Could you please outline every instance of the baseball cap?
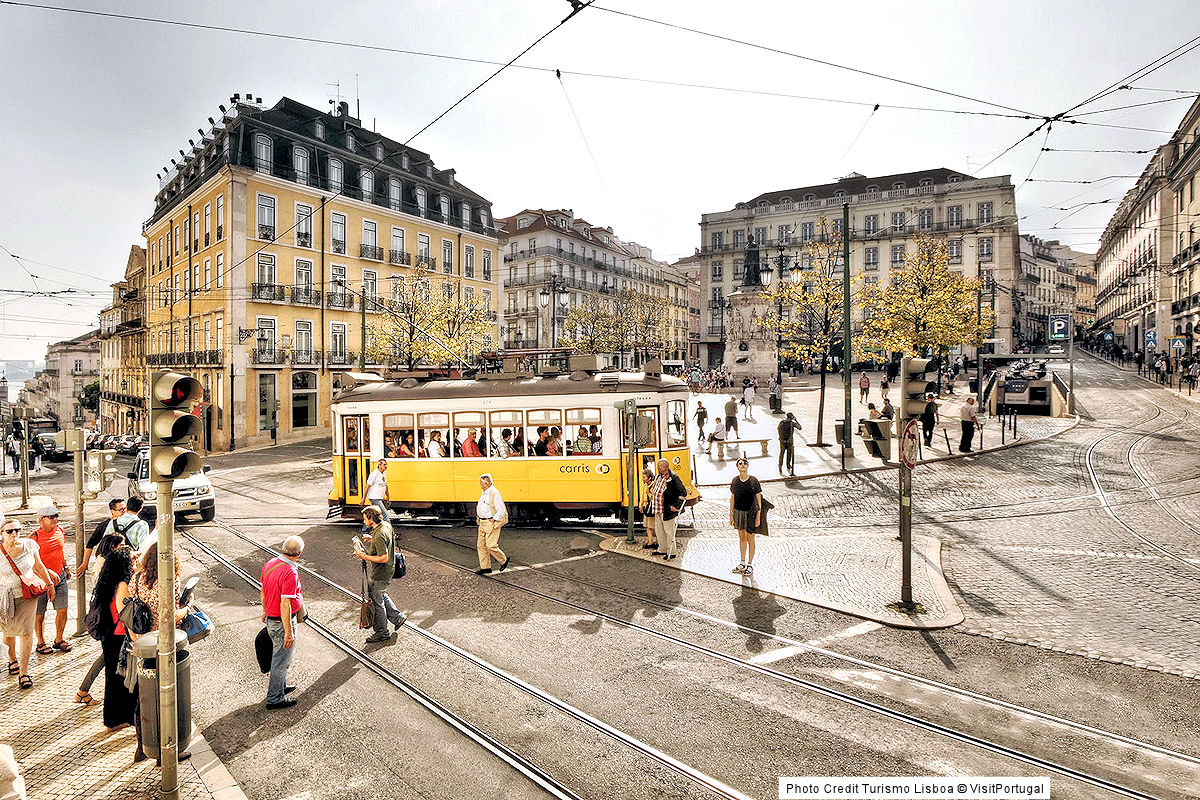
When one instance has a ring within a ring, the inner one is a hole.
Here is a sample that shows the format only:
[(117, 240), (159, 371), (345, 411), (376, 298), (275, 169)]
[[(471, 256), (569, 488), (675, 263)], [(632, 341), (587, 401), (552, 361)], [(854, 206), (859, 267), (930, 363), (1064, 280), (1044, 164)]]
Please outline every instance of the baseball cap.
[(39, 511), (39, 517), (53, 516), (60, 514), (59, 510), (52, 504), (41, 507)]

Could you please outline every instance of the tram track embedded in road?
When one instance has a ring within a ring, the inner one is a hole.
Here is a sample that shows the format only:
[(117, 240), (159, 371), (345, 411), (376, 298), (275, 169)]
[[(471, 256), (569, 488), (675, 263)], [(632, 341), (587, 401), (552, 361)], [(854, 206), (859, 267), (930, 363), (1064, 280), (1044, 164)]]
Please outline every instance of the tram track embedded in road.
[[(1141, 800), (1157, 800), (1156, 796), (990, 740), (803, 678), (797, 677), (661, 631), (534, 589), (491, 576), (497, 583), (544, 600), (697, 653), (744, 670), (752, 672), (894, 721), (1101, 789), (1119, 796)], [(1092, 729), (1125, 746), (1138, 747), (1152, 753), (1200, 764), (1200, 759), (1096, 729)], [(344, 587), (313, 569), (300, 565), (300, 570), (349, 597), (360, 598), (358, 593)], [(243, 534), (231, 525), (218, 520), (217, 525), (245, 542), (265, 552), (279, 554), (276, 550)], [(406, 551), (460, 571), (474, 573), (473, 569), (435, 555), (405, 547)], [(1031, 716), (1047, 719), (1052, 716), (1026, 709)], [(1069, 725), (1079, 730), (1087, 730), (1088, 726), (1076, 723)], [(478, 662), (477, 658), (457, 648), (464, 657)], [(429, 633), (416, 626), (410, 626), (422, 633)]]
[[(753, 800), (748, 795), (577, 708), (419, 626), (406, 623), (404, 628), (447, 650), (466, 662), (643, 756), (711, 793), (729, 800)], [(550, 781), (562, 794), (551, 792), (554, 797), (579, 797), (538, 767), (463, 720), (379, 662), (310, 616), (306, 622), (341, 650), (454, 726), (518, 769), (544, 788), (542, 780)], [(192, 543), (257, 588), (257, 582), (245, 571), (188, 532), (180, 532)], [(299, 563), (300, 570), (327, 586), (356, 601), (361, 601), (362, 595)], [(279, 556), (280, 552), (243, 534), (231, 525), (218, 520), (212, 524), (264, 552)], [(477, 737), (485, 737), (486, 744)], [(519, 759), (515, 764), (509, 759)]]

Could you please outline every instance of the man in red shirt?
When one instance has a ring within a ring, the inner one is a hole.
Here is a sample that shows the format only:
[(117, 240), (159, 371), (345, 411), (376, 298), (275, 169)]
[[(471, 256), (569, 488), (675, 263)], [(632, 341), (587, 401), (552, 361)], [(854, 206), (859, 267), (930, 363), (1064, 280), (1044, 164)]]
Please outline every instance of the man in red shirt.
[[(29, 537), (38, 544), (40, 558), (55, 585), (54, 599), (49, 601), (47, 595), (42, 595), (37, 602), (36, 612), (37, 654), (52, 654), (56, 649), (64, 653), (72, 651), (72, 645), (63, 640), (67, 621), (68, 595), (68, 583), (71, 573), (65, 562), (65, 531), (59, 524), (59, 510), (51, 504), (39, 510), (39, 527)], [(51, 602), (55, 611), (55, 628), (56, 632), (53, 648), (44, 640), (44, 617)]]
[(296, 614), (301, 611), (303, 605), (299, 575), (295, 564), (301, 557), (304, 547), (304, 540), (298, 536), (291, 536), (285, 539), (282, 556), (271, 560), (264, 565), (261, 576), (261, 598), (263, 605), (263, 619), (273, 643), (269, 681), (266, 703), (266, 709), (281, 709), (296, 705), (297, 700), (285, 696), (297, 687), (286, 684), (286, 677), (294, 652)]
[(471, 427), (466, 438), (462, 444), (462, 451), (463, 457), (482, 457), (482, 453), (477, 442), (477, 430)]

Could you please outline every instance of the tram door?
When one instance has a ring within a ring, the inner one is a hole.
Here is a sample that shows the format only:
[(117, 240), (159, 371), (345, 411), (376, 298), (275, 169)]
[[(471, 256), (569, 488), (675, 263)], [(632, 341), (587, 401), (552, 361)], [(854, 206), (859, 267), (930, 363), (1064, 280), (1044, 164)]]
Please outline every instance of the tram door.
[(648, 498), (646, 494), (647, 490), (641, 476), (643, 470), (647, 466), (657, 472), (657, 460), (662, 457), (658, 418), (659, 409), (655, 406), (638, 406), (637, 413), (640, 420), (647, 420), (638, 424), (638, 455), (637, 484), (639, 495), (639, 505), (644, 504)]
[(369, 462), (370, 450), (368, 416), (343, 416), (342, 421), (343, 428), (344, 476), (344, 497), (347, 505), (363, 505), (365, 494), (365, 483), (371, 468)]

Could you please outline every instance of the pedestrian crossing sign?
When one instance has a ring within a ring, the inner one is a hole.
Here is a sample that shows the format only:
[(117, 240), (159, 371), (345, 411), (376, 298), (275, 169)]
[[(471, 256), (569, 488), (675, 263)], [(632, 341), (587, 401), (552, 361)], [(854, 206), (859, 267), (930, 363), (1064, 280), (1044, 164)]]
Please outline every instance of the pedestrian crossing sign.
[(1179, 350), (1183, 350), (1186, 346), (1184, 337), (1172, 337), (1170, 341), (1170, 345), (1172, 349)]

